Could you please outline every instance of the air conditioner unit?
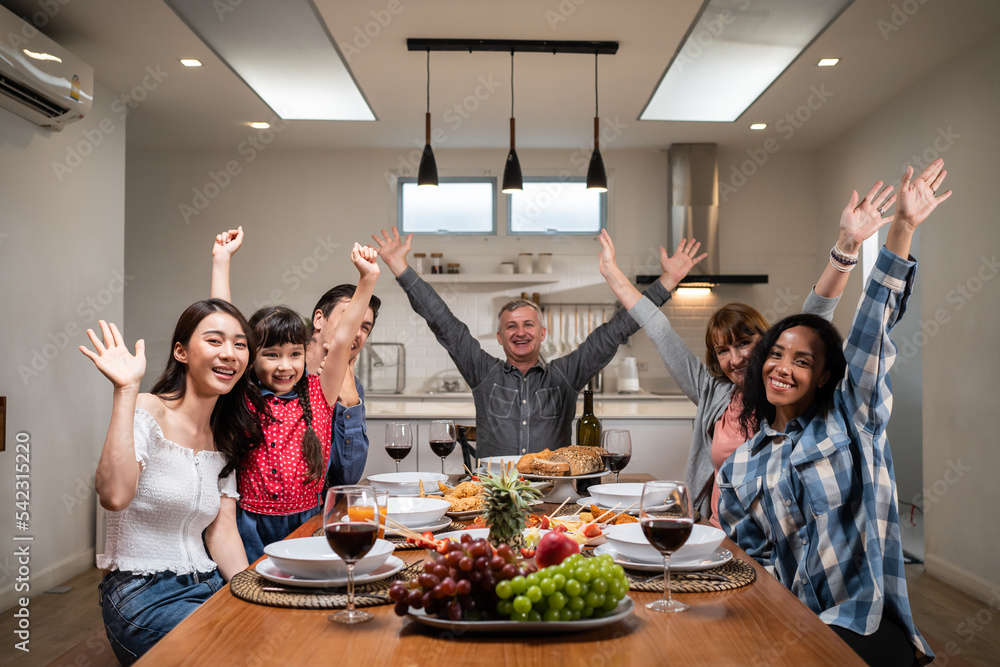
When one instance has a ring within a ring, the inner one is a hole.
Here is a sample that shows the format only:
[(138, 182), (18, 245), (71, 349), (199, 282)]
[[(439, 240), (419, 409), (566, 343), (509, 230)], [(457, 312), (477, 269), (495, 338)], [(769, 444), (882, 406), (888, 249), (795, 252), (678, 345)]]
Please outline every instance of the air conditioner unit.
[(5, 8), (0, 7), (0, 35), (5, 36), (0, 42), (0, 106), (41, 126), (53, 130), (61, 130), (65, 124), (79, 120), (87, 114), (92, 106), (94, 85), (93, 68), (42, 34), (34, 27)]

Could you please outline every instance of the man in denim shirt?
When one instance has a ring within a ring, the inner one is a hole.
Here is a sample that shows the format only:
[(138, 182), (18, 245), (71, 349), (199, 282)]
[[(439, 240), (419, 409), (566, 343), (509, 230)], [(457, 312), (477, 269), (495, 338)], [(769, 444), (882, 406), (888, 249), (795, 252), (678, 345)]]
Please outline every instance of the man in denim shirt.
[[(376, 321), (381, 303), (380, 299), (373, 295), (366, 315), (352, 345), (349, 369), (339, 394), (332, 423), (331, 453), (327, 471), (326, 486), (357, 483), (361, 478), (366, 463), (369, 443), (365, 425), (364, 387), (354, 373), (356, 360)], [(307, 372), (317, 374), (326, 352), (326, 342), (332, 334), (341, 315), (346, 308), (356, 289), (353, 284), (341, 284), (327, 291), (319, 300), (313, 310), (312, 325), (313, 333), (306, 350)]]
[[(482, 457), (523, 454), (570, 445), (578, 393), (614, 356), (617, 350), (639, 327), (623, 309), (607, 323), (594, 330), (577, 350), (550, 362), (540, 359), (539, 351), (546, 334), (537, 307), (530, 302), (519, 300), (508, 303), (500, 312), (497, 338), (507, 357), (503, 361), (485, 352), (465, 324), (456, 318), (435, 291), (408, 266), (406, 259), (411, 247), (412, 233), (402, 242), (395, 226), (390, 234), (382, 229), (382, 237), (372, 235), (380, 248), (379, 253), (407, 295), (414, 311), (425, 319), (438, 341), (447, 351), (472, 390), (476, 410), (477, 454)], [(669, 298), (669, 292), (676, 284), (665, 274), (646, 291), (646, 296), (659, 307)]]

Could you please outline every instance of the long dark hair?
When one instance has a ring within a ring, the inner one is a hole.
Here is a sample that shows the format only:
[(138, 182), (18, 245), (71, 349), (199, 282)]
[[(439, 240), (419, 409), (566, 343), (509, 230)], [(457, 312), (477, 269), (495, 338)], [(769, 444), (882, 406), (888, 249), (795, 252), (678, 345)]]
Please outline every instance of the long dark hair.
[[(215, 448), (226, 457), (227, 463), (220, 474), (220, 478), (228, 475), (243, 458), (253, 445), (263, 440), (263, 434), (258, 415), (270, 415), (269, 410), (256, 385), (249, 381), (246, 370), (237, 380), (232, 390), (218, 398), (211, 414), (210, 421)], [(183, 399), (186, 391), (187, 364), (178, 361), (172, 353), (177, 344), (187, 347), (193, 334), (203, 319), (213, 313), (220, 312), (231, 316), (236, 319), (247, 338), (248, 352), (248, 369), (252, 367), (256, 352), (255, 338), (252, 330), (240, 311), (230, 303), (219, 299), (210, 299), (195, 302), (182, 313), (175, 328), (171, 343), (171, 353), (162, 374), (150, 391), (167, 402)]]
[[(254, 313), (250, 320), (250, 324), (257, 338), (260, 349), (288, 344), (303, 345), (303, 354), (309, 338), (304, 321), (295, 311), (283, 306), (272, 306), (263, 308)], [(304, 371), (294, 388), (306, 423), (306, 429), (302, 442), (302, 453), (308, 465), (306, 482), (310, 484), (319, 479), (324, 473), (322, 444), (312, 426), (313, 418), (309, 394), (308, 371)], [(251, 366), (251, 377), (259, 386), (260, 380)]]
[(846, 368), (846, 361), (843, 352), (843, 341), (837, 329), (827, 319), (811, 314), (797, 314), (785, 318), (774, 325), (759, 339), (750, 356), (744, 376), (742, 412), (739, 419), (741, 428), (748, 434), (756, 433), (760, 423), (766, 418), (770, 424), (774, 420), (776, 409), (767, 399), (762, 372), (768, 355), (782, 333), (792, 327), (803, 326), (814, 330), (824, 347), (824, 367), (821, 372), (830, 372), (826, 383), (816, 389), (814, 400), (821, 414), (826, 414), (832, 406), (834, 394)]

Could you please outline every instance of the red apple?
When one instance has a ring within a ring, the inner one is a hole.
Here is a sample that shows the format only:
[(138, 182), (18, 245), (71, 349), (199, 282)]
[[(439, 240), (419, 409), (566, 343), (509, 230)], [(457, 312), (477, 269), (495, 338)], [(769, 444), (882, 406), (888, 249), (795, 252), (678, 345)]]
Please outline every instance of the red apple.
[(535, 561), (540, 569), (561, 563), (566, 557), (579, 552), (579, 545), (574, 539), (563, 533), (554, 531), (546, 534), (542, 537), (535, 551)]

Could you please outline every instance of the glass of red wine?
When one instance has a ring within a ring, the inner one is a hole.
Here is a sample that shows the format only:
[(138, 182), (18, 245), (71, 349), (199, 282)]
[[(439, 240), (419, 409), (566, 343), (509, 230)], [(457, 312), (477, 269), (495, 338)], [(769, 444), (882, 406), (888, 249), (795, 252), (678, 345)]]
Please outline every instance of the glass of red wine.
[(388, 455), (394, 460), (396, 467), (396, 472), (399, 473), (399, 462), (408, 455), (412, 448), (414, 440), (414, 432), (411, 423), (391, 422), (386, 424), (385, 437), (385, 448)]
[(332, 549), (346, 564), (348, 571), (348, 605), (346, 609), (330, 615), (329, 620), (344, 624), (354, 624), (372, 620), (372, 614), (354, 608), (354, 568), (357, 561), (368, 553), (375, 544), (379, 525), (379, 509), (373, 489), (368, 486), (335, 486), (328, 489), (323, 512), (325, 536)]
[(693, 514), (688, 487), (684, 482), (674, 481), (652, 481), (644, 484), (640, 504), (640, 522), (643, 533), (652, 546), (662, 554), (664, 559), (664, 593), (662, 599), (648, 603), (646, 607), (654, 611), (667, 612), (679, 612), (687, 610), (689, 606), (672, 598), (670, 590), (670, 556), (688, 540), (693, 528)]
[(429, 433), (429, 441), (430, 447), (434, 454), (441, 458), (441, 471), (443, 475), (445, 471), (444, 468), (445, 459), (454, 451), (457, 438), (456, 424), (451, 420), (436, 420), (431, 422)]
[(610, 429), (604, 431), (602, 435), (602, 449), (607, 453), (602, 453), (601, 457), (607, 469), (615, 473), (615, 483), (619, 483), (619, 474), (629, 463), (632, 451), (630, 432), (624, 429)]

